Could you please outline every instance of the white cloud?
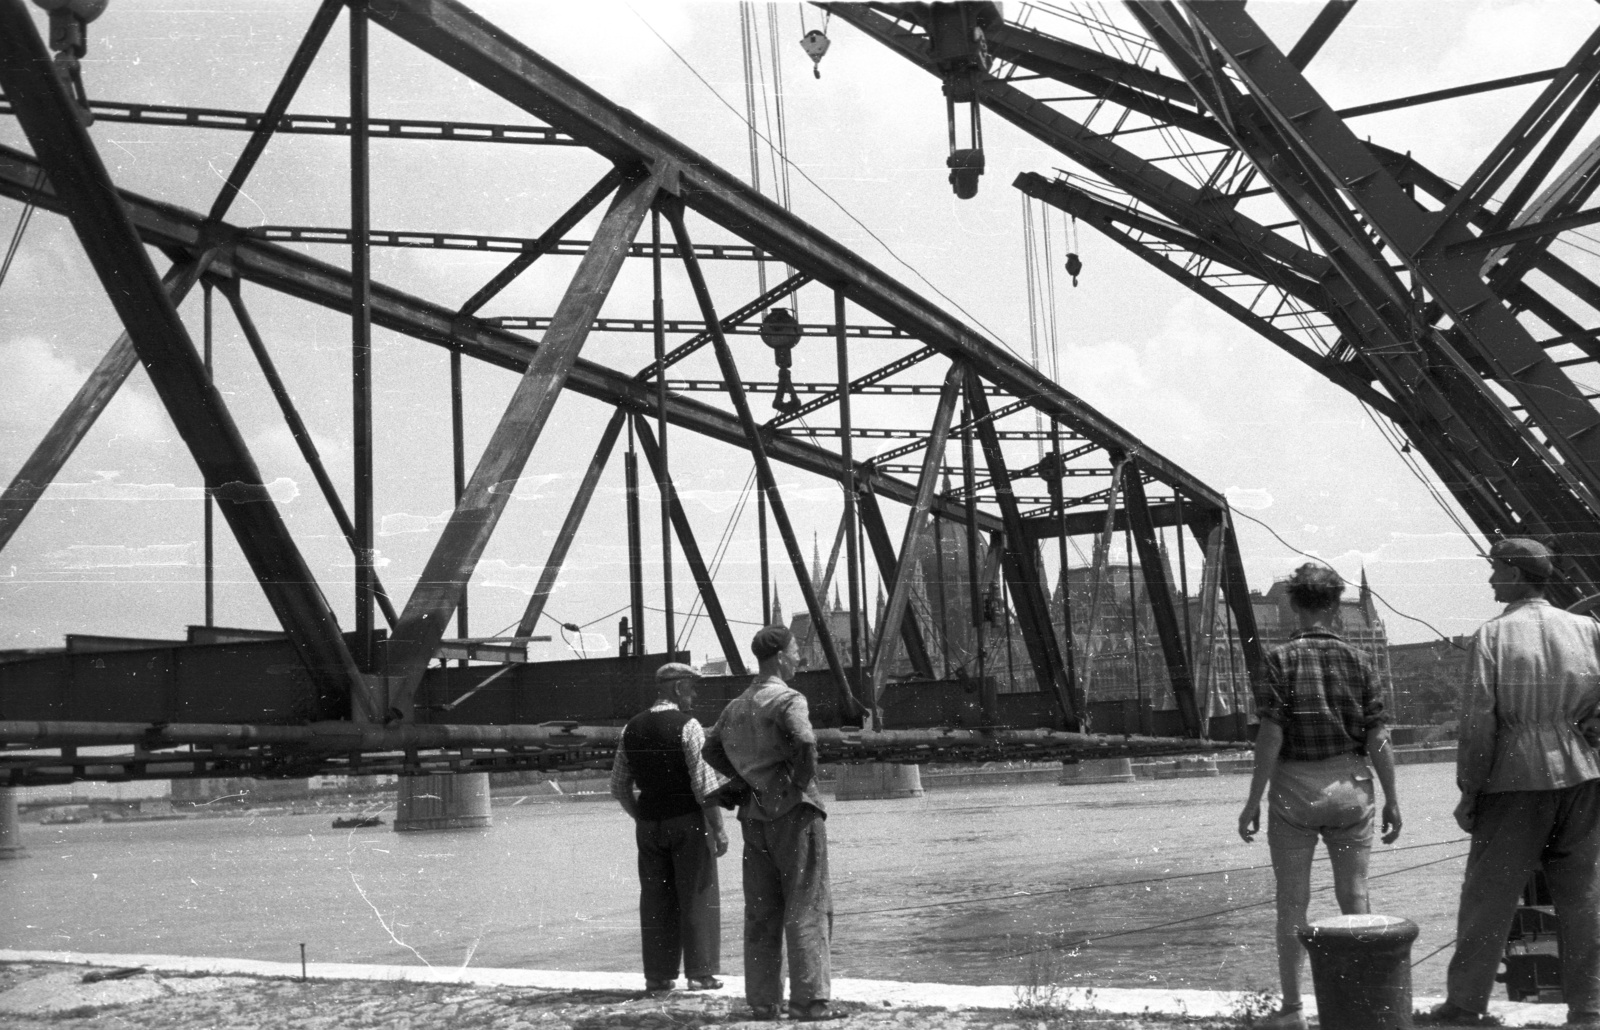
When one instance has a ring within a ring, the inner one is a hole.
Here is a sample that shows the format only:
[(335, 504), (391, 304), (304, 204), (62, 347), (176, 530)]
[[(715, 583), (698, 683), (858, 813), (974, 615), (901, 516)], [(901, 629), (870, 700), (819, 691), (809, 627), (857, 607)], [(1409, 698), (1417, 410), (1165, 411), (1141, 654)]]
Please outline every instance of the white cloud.
[[(90, 482), (72, 483), (55, 482), (45, 489), (41, 499), (51, 501), (197, 501), (204, 498), (204, 486), (181, 486), (171, 483), (136, 483), (120, 481), (120, 471), (101, 470), (96, 472), (98, 478)], [(299, 488), (295, 481), (286, 477), (280, 477), (263, 486), (235, 482), (218, 487), (216, 493), (219, 498), (227, 500), (269, 500), (281, 504), (289, 503), (299, 496)]]
[(199, 542), (180, 544), (155, 544), (142, 547), (130, 547), (122, 545), (72, 545), (62, 551), (51, 552), (45, 557), (56, 560), (56, 568), (62, 571), (77, 571), (93, 569), (186, 566), (198, 564)]
[(1268, 490), (1259, 488), (1246, 488), (1235, 486), (1230, 486), (1225, 491), (1226, 499), (1231, 507), (1248, 510), (1264, 510), (1270, 508), (1274, 502), (1272, 495)]
[(447, 523), (451, 513), (446, 511), (436, 516), (429, 516), (404, 513), (387, 513), (381, 518), (378, 536), (385, 536), (415, 533), (424, 533)]
[(528, 474), (513, 480), (506, 480), (493, 484), (490, 488), (490, 493), (509, 493), (514, 500), (524, 501), (541, 499), (545, 496), (539, 492), (548, 484), (564, 478), (561, 474), (542, 474), (538, 475)]

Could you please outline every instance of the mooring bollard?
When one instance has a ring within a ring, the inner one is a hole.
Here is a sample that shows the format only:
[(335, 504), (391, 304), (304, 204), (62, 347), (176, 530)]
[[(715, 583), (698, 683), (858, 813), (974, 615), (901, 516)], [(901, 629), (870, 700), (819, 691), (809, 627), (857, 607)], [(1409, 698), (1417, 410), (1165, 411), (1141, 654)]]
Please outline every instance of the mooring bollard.
[(1313, 922), (1299, 935), (1309, 954), (1320, 1025), (1327, 1030), (1411, 1030), (1413, 1025), (1410, 962), (1410, 948), (1419, 931), (1417, 925), (1406, 919), (1381, 915), (1342, 915)]

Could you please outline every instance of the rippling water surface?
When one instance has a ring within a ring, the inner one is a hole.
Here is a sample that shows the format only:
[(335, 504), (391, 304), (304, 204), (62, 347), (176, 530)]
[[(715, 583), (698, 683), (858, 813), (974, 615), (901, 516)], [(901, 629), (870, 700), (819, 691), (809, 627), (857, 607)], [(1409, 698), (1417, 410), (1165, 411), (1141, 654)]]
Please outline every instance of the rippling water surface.
[[(0, 947), (27, 949), (186, 954), (294, 961), (304, 941), (311, 960), (625, 971), (639, 969), (634, 854), (630, 823), (612, 803), (529, 803), (495, 808), (490, 830), (421, 834), (331, 829), (327, 815), (23, 827), (29, 858), (0, 865)], [(1083, 985), (1253, 989), (1274, 987), (1272, 880), (1264, 838), (1245, 846), (1234, 826), (1249, 781), (1231, 777), (1075, 787), (1042, 784), (931, 792), (922, 799), (831, 803), (828, 825), (836, 913), (834, 964), (836, 976), (962, 983), (1066, 982)], [(1405, 833), (1395, 847), (1374, 851), (1373, 911), (1406, 916), (1423, 928), (1413, 952), (1416, 993), (1441, 994), (1448, 950), (1424, 958), (1450, 940), (1466, 845), (1452, 820), (1453, 764), (1401, 767)], [(741, 901), (736, 827), (733, 851), (722, 861), (724, 969), (740, 972)], [(1329, 889), (1313, 895), (1312, 918), (1338, 912)], [(1328, 886), (1327, 862), (1320, 852), (1313, 888)]]

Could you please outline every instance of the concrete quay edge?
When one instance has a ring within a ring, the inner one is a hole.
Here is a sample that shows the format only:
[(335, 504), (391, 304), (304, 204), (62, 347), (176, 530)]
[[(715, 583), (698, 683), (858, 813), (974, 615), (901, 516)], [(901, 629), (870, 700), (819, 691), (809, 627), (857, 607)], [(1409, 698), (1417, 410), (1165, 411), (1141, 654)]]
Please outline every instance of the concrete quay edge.
[[(519, 987), (545, 991), (638, 990), (643, 986), (638, 972), (607, 972), (309, 962), (306, 967), (306, 979), (325, 981), (357, 981), (459, 984), (489, 987)], [(1235, 1015), (1252, 994), (1240, 991), (1173, 990), (1116, 988), (1061, 988), (1056, 997), (1065, 1008), (1133, 1016), (1144, 1014), (1207, 1018)], [(300, 963), (182, 955), (93, 953), (0, 949), (0, 963), (42, 963), (116, 968), (141, 967), (151, 971), (203, 975), (233, 975), (280, 979), (299, 979)], [(959, 985), (845, 978), (833, 979), (833, 998), (883, 1008), (922, 1008), (1008, 1010), (1018, 1005), (1018, 985)], [(1508, 1026), (1557, 1025), (1565, 1018), (1565, 1006), (1493, 1001), (1489, 1010)], [(738, 999), (743, 997), (743, 977), (723, 976), (724, 988), (704, 994)], [(1416, 997), (1413, 1004), (1420, 1011), (1439, 1003), (1442, 998)], [(1305, 998), (1307, 1016), (1316, 1015), (1315, 999)]]

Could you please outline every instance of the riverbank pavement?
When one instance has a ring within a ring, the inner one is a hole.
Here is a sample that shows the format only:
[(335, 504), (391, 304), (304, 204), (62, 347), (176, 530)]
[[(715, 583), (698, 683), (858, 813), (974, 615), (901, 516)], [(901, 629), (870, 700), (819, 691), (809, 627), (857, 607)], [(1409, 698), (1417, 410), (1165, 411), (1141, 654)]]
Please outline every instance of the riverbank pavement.
[[(751, 1021), (741, 978), (727, 975), (720, 991), (647, 994), (637, 973), (315, 963), (300, 964), (186, 956), (0, 950), (0, 1025), (12, 1030), (289, 1030), (549, 1030), (666, 1030), (680, 1028), (755, 1030), (774, 1024)], [(833, 981), (835, 1017), (820, 1025), (839, 1030), (1154, 1030), (1246, 1030), (1271, 1008), (1272, 998), (1261, 992), (1053, 987), (1049, 985), (954, 985), (837, 978)], [(1490, 1008), (1507, 1026), (1560, 1026), (1565, 1006), (1496, 1002)], [(1425, 1011), (1441, 999), (1416, 998), (1416, 1009)], [(1315, 1027), (1315, 1007), (1308, 998), (1307, 1013)]]

